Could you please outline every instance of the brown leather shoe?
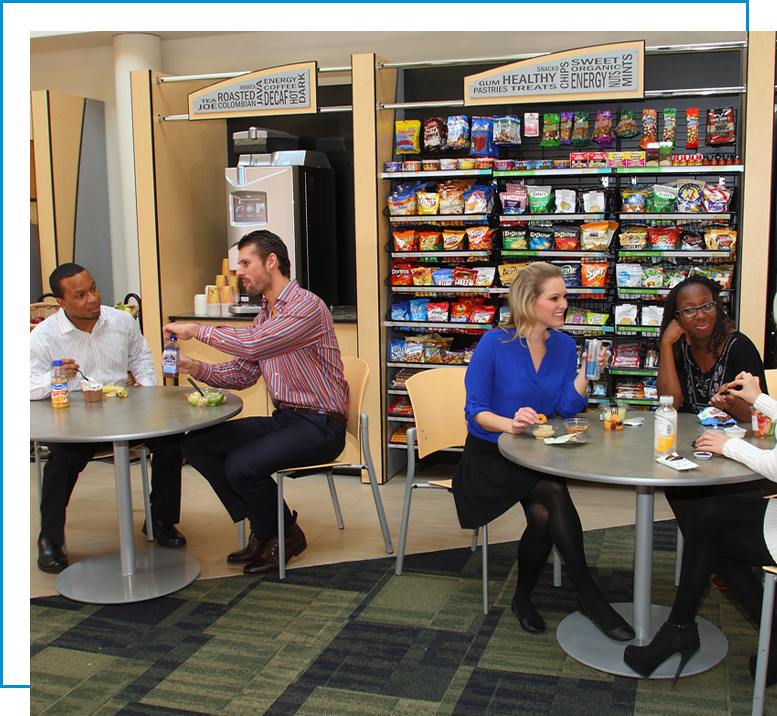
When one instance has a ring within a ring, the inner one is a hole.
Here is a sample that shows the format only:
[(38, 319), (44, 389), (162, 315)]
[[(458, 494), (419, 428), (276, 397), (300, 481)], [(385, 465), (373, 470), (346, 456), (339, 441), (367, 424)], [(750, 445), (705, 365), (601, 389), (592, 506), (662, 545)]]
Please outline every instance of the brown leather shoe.
[(246, 548), (231, 553), (227, 558), (227, 562), (231, 564), (245, 564), (253, 561), (260, 555), (265, 548), (269, 540), (261, 540), (256, 537), (254, 532), (251, 529)]
[[(268, 541), (264, 549), (258, 557), (243, 568), (244, 574), (251, 575), (264, 573), (279, 570), (279, 545), (277, 536)], [(304, 535), (297, 523), (297, 514), (295, 510), (292, 514), (292, 523), (285, 528), (285, 540), (286, 564), (293, 557), (302, 553), (308, 546)]]

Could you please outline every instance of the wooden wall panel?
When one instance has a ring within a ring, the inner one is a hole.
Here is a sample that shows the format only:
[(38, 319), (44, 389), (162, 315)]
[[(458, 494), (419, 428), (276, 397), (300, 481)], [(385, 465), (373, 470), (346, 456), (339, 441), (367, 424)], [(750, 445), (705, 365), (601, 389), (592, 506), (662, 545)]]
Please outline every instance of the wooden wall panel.
[(771, 214), (774, 204), (772, 184), (772, 159), (775, 88), (775, 31), (748, 32), (747, 77), (747, 90), (744, 126), (744, 160), (743, 197), (740, 258), (741, 263), (740, 278), (739, 329), (752, 340), (762, 355), (764, 351), (767, 308), (771, 308), (771, 299), (767, 294), (769, 244), (771, 233)]
[(48, 91), (33, 91), (31, 95), (31, 109), (33, 140), (35, 144), (34, 156), (36, 184), (36, 209), (39, 237), (41, 264), (41, 284), (45, 291), (48, 284), (48, 277), (57, 265), (56, 230), (54, 216), (54, 198), (51, 162), (51, 152), (49, 130)]

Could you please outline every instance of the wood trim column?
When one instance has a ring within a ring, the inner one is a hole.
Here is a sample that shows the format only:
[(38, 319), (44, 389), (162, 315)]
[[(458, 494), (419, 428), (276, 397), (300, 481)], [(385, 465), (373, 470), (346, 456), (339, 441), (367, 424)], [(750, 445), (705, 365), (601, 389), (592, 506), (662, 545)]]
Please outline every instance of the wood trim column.
[(749, 337), (763, 356), (767, 309), (767, 283), (771, 214), (774, 199), (772, 189), (772, 159), (775, 92), (775, 68), (776, 34), (772, 31), (748, 32), (745, 118), (744, 125), (744, 159), (743, 196), (740, 255), (739, 329)]
[(384, 281), (387, 268), (387, 257), (383, 247), (388, 237), (388, 226), (380, 210), (385, 204), (385, 190), (378, 177), (384, 162), (392, 159), (394, 111), (376, 109), (377, 104), (394, 102), (396, 81), (396, 69), (378, 69), (379, 58), (372, 53), (352, 55), (352, 69), (354, 156), (354, 181), (357, 291), (357, 328), (358, 356), (367, 362), (370, 370), (362, 405), (370, 420), (370, 450), (374, 461), (379, 482), (385, 482), (385, 447), (388, 437), (384, 434), (385, 394), (384, 358), (386, 351), (382, 322), (387, 300)]
[(41, 280), (44, 293), (48, 292), (48, 277), (57, 265), (56, 229), (54, 209), (54, 200), (53, 177), (51, 163), (51, 147), (48, 102), (48, 91), (32, 91), (31, 96), (31, 109), (36, 185), (36, 201), (41, 263)]

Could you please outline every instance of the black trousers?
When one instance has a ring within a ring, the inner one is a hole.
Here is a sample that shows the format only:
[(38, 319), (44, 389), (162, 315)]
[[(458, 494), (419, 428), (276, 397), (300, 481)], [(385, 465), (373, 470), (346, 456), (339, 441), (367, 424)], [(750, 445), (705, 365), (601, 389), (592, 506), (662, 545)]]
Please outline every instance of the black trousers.
[[(49, 457), (44, 468), (41, 501), (41, 536), (58, 545), (63, 545), (67, 505), (79, 475), (96, 453), (112, 449), (111, 443), (52, 443), (48, 445)], [(150, 499), (153, 519), (169, 524), (177, 524), (180, 518), (181, 480), (182, 457), (181, 448), (182, 434), (144, 440), (152, 454), (151, 467), (151, 488)]]
[[(271, 417), (252, 417), (229, 421), (216, 426), (188, 433), (182, 444), (183, 453), (189, 463), (207, 479), (235, 523), (249, 517), (256, 538), (269, 539), (277, 534), (277, 485), (272, 476), (278, 470), (330, 462), (338, 457), (345, 445), (345, 426), (334, 418), (320, 415), (313, 415), (287, 410), (276, 410)], [(286, 524), (291, 521), (291, 513), (285, 505)]]

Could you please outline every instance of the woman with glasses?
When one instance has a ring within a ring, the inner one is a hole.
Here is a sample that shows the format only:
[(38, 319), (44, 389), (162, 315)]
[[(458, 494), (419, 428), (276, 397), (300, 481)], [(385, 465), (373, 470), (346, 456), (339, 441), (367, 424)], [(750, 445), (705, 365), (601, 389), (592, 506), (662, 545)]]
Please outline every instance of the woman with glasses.
[[(672, 655), (679, 653), (681, 657), (676, 673), (675, 682), (689, 658), (701, 647), (695, 613), (713, 570), (723, 571), (730, 575), (731, 580), (726, 582), (730, 592), (757, 625), (760, 621), (763, 591), (760, 577), (750, 565), (774, 565), (777, 554), (777, 499), (766, 500), (759, 496), (709, 496), (699, 501), (692, 511), (688, 526), (678, 589), (669, 617), (650, 644), (643, 646), (632, 645), (625, 648), (624, 662), (638, 673), (647, 676)], [(697, 439), (698, 447), (744, 463), (751, 469), (769, 478), (773, 492), (777, 479), (777, 448), (762, 450), (742, 440), (732, 439), (723, 434), (709, 431)], [(777, 401), (762, 393), (759, 379), (743, 371), (728, 388), (738, 390), (740, 397), (772, 419), (777, 419)], [(773, 626), (766, 685), (777, 683), (777, 620)], [(756, 657), (750, 656), (750, 671), (754, 676)]]
[[(719, 283), (700, 275), (694, 275), (677, 284), (667, 296), (661, 328), (660, 361), (657, 379), (658, 395), (673, 395), (675, 409), (696, 413), (711, 405), (725, 411), (739, 422), (750, 422), (750, 405), (727, 387), (742, 371), (758, 377), (762, 390), (766, 391), (766, 381), (762, 359), (752, 341), (736, 329), (722, 302)], [(708, 487), (687, 487), (665, 488), (665, 494), (683, 535), (687, 537), (687, 527), (692, 511), (703, 498), (728, 495), (747, 495), (762, 496), (774, 491), (774, 486), (766, 479), (756, 482)], [(720, 567), (715, 585), (719, 588), (740, 576), (734, 573), (741, 568), (741, 564)]]

